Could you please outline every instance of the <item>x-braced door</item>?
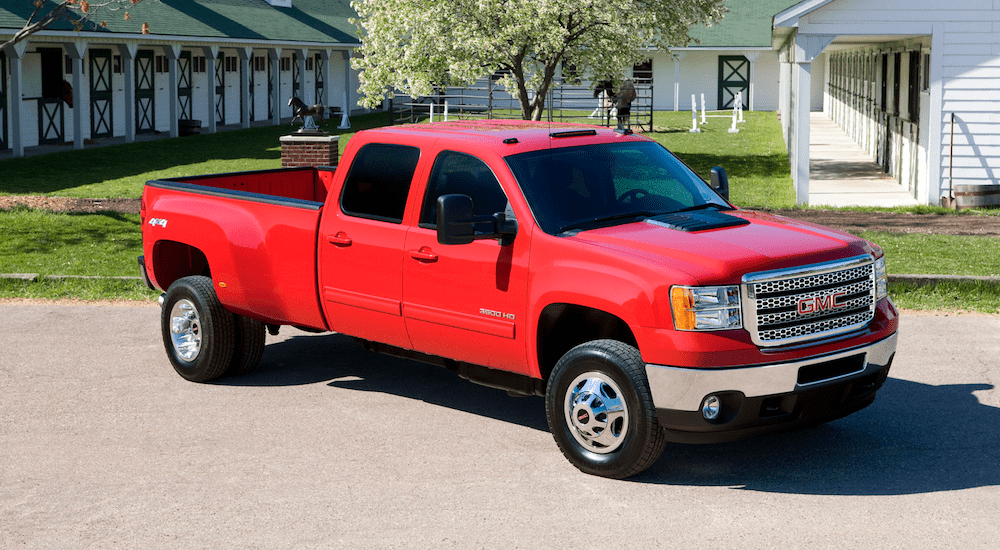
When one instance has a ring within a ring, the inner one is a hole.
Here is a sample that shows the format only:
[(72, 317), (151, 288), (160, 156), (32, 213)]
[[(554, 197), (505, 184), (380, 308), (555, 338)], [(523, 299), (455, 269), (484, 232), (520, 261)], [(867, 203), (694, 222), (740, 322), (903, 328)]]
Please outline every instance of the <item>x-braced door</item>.
[(112, 137), (114, 125), (113, 120), (112, 56), (111, 49), (97, 49), (90, 51), (90, 128), (91, 138), (99, 138)]
[(748, 105), (748, 96), (750, 73), (750, 63), (744, 56), (719, 56), (718, 106), (718, 110), (732, 109), (734, 105), (734, 100), (737, 93), (742, 92), (742, 106), (745, 110)]
[(155, 132), (155, 98), (154, 75), (154, 52), (150, 50), (138, 50), (135, 61), (135, 84), (136, 110), (135, 117), (137, 134)]
[(0, 149), (5, 149), (9, 148), (7, 134), (7, 95), (7, 81), (6, 54), (0, 50)]
[(268, 109), (268, 120), (273, 119), (274, 113), (274, 91), (273, 64), (271, 57), (268, 55), (267, 66), (267, 87)]
[(193, 118), (192, 111), (192, 55), (190, 51), (183, 51), (178, 58), (178, 98), (180, 110), (180, 119), (189, 119)]
[(315, 93), (314, 98), (316, 104), (321, 104), (325, 101), (324, 88), (325, 83), (324, 80), (324, 61), (321, 55), (316, 55), (314, 61), (314, 71)]
[(299, 83), (300, 73), (299, 65), (297, 57), (297, 53), (293, 53), (291, 58), (292, 68), (292, 96), (297, 97), (304, 102), (305, 100), (300, 93)]
[(220, 52), (217, 57), (217, 61), (215, 65), (215, 73), (214, 77), (215, 89), (215, 103), (216, 119), (220, 125), (224, 125), (226, 121), (225, 108), (225, 63), (226, 59), (224, 53)]
[(251, 61), (249, 65), (249, 72), (248, 76), (249, 84), (249, 120), (252, 122), (256, 120), (255, 115), (256, 108), (255, 97), (255, 80), (256, 68), (254, 58), (251, 58)]

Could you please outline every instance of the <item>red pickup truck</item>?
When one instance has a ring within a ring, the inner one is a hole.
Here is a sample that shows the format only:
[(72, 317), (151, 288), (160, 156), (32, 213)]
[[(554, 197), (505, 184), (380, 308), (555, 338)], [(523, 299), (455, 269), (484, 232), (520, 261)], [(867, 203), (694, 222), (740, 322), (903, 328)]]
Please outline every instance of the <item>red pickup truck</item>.
[(895, 352), (898, 313), (887, 294), (884, 256), (879, 246), (842, 232), (765, 213), (741, 210), (729, 203), (726, 173), (717, 168), (707, 184), (660, 144), (629, 132), (578, 125), (484, 121), (411, 125), (358, 132), (349, 142), (340, 165), (191, 177), (147, 182), (142, 204), (144, 254), (138, 261), (149, 286), (162, 289), (162, 336), (169, 360), (182, 377), (199, 382), (252, 369), (262, 357), (266, 331), (285, 325), (351, 335), (367, 349), (438, 364), (470, 380), (517, 394), (543, 396), (550, 429), (562, 453), (583, 472), (617, 478), (635, 475), (655, 462), (667, 442), (714, 442), (831, 420), (865, 408), (885, 381)]

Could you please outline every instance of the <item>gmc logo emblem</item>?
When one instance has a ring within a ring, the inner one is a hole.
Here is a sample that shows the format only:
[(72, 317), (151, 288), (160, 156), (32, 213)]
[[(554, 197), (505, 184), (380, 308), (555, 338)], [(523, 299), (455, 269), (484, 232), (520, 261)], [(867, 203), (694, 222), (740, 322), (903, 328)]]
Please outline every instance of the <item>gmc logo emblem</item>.
[(821, 312), (825, 310), (839, 308), (845, 305), (842, 300), (847, 294), (846, 292), (838, 292), (831, 294), (801, 299), (797, 302), (797, 310), (799, 315), (804, 315)]

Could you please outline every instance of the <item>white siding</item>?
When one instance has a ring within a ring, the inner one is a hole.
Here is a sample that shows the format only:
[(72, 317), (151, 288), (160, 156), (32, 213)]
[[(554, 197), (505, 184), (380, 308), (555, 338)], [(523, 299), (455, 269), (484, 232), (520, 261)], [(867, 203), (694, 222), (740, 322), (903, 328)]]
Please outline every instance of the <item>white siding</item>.
[[(925, 136), (929, 143), (921, 143), (921, 149), (932, 147), (934, 155), (921, 155), (922, 158), (938, 158), (941, 165), (927, 168), (930, 188), (923, 196), (933, 204), (947, 190), (948, 166), (951, 159), (955, 183), (996, 184), (1000, 175), (1000, 27), (1000, 0), (957, 0), (944, 4), (938, 0), (836, 0), (804, 16), (799, 22), (798, 33), (819, 33), (839, 35), (926, 35), (930, 44), (930, 35), (934, 32), (933, 53), (942, 62), (932, 63), (931, 86), (942, 91), (938, 105), (929, 105), (931, 113), (941, 115), (940, 133), (936, 122), (921, 116), (936, 131)], [(955, 115), (953, 158), (950, 157), (951, 113)]]
[[(691, 95), (695, 93), (699, 110), (701, 93), (705, 93), (705, 102), (708, 110), (714, 110), (718, 104), (718, 65), (720, 56), (737, 55), (744, 55), (744, 50), (685, 50), (677, 52), (685, 55), (680, 62), (679, 95), (678, 110), (691, 110)], [(773, 111), (778, 109), (778, 90), (779, 72), (778, 53), (765, 50), (754, 62), (752, 78), (754, 89), (754, 109), (760, 111)], [(674, 110), (675, 68), (673, 57), (667, 52), (654, 52), (651, 56), (654, 74), (654, 110)]]

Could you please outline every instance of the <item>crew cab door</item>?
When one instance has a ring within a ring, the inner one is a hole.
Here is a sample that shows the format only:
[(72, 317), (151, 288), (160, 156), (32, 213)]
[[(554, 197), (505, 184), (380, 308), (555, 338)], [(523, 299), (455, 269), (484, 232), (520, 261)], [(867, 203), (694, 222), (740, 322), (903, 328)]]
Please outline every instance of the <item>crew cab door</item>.
[(408, 349), (410, 345), (402, 315), (402, 290), (403, 251), (408, 227), (402, 224), (409, 191), (420, 156), (420, 148), (402, 145), (370, 143), (361, 147), (356, 154), (342, 188), (338, 203), (324, 214), (319, 233), (319, 293), (331, 330)]
[(472, 155), (453, 151), (441, 151), (436, 155), (424, 193), (418, 221), (407, 233), (403, 263), (403, 315), (414, 350), (462, 361), (526, 374), (526, 298), (529, 240), (527, 234), (519, 234), (505, 247), (497, 239), (478, 240), (464, 245), (442, 245), (437, 242), (436, 225), (436, 202), (439, 195), (455, 193), (472, 196), (476, 214), (485, 216), (507, 211), (510, 218), (514, 215), (501, 185), (486, 163)]

